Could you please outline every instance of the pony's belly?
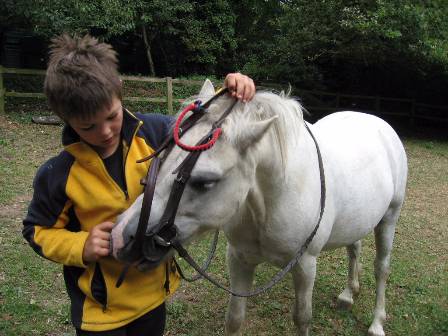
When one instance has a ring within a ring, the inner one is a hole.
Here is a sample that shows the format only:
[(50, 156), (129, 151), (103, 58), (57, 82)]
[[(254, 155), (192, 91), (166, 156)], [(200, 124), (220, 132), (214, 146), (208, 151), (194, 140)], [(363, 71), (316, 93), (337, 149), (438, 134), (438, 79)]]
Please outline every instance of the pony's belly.
[(357, 239), (341, 241), (332, 241), (327, 243), (322, 249), (322, 251), (328, 251), (333, 250), (354, 244), (356, 242), (364, 238), (365, 236), (361, 237), (360, 237)]
[(375, 216), (375, 218), (364, 218), (365, 220), (351, 222), (337, 223), (334, 224), (333, 229), (327, 241), (321, 250), (331, 250), (347, 246), (352, 244), (362, 239), (372, 232), (377, 225), (380, 221), (382, 216)]

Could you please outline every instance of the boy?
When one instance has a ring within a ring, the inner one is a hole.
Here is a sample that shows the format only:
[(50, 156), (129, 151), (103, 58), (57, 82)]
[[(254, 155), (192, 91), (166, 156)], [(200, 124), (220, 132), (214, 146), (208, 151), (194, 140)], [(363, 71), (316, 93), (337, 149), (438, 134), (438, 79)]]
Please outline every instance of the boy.
[[(122, 86), (118, 76), (116, 54), (111, 47), (89, 36), (83, 37), (65, 35), (54, 41), (48, 66), (44, 91), (54, 113), (66, 123), (62, 136), (62, 142), (65, 150), (45, 163), (39, 170), (34, 181), (34, 195), (29, 207), (28, 214), (24, 221), (23, 235), (36, 252), (43, 257), (64, 264), (64, 277), (71, 302), (71, 316), (78, 335), (163, 335), (165, 323), (165, 301), (168, 297), (163, 286), (167, 267), (164, 263), (154, 270), (142, 274), (132, 267), (122, 286), (118, 290), (115, 286), (123, 265), (109, 255), (109, 244), (110, 232), (118, 215), (125, 211), (144, 190), (139, 181), (146, 176), (149, 163), (135, 163), (139, 159), (146, 157), (161, 145), (170, 126), (171, 118), (157, 114), (132, 114), (122, 107)], [(228, 74), (224, 83), (234, 95), (246, 102), (253, 98), (255, 88), (252, 79), (240, 74)], [(170, 270), (171, 293), (177, 289), (180, 279), (177, 273)]]

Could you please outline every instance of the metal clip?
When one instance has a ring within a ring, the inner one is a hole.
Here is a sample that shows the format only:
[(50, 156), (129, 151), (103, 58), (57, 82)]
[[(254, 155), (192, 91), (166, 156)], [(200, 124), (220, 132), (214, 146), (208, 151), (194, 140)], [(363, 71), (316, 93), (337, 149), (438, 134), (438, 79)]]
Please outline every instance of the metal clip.
[(166, 241), (161, 237), (157, 235), (154, 235), (154, 240), (161, 246), (168, 247), (172, 244), (171, 243)]

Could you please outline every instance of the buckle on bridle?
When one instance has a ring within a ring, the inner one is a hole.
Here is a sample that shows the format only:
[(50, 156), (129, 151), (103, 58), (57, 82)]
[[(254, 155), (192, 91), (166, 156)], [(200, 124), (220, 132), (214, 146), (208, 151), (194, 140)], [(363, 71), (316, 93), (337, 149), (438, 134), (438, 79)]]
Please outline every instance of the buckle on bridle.
[(170, 242), (166, 241), (161, 237), (158, 235), (154, 235), (154, 238), (155, 242), (161, 246), (165, 247), (169, 247), (171, 244)]
[[(178, 227), (172, 223), (170, 224), (169, 220), (166, 224), (161, 227), (161, 229), (154, 233), (153, 238), (154, 236), (154, 241), (159, 245), (163, 247), (168, 247), (172, 246), (170, 241), (171, 239), (176, 237), (178, 233)], [(158, 234), (164, 229), (165, 229), (163, 233), (162, 233), (165, 237), (165, 238)]]

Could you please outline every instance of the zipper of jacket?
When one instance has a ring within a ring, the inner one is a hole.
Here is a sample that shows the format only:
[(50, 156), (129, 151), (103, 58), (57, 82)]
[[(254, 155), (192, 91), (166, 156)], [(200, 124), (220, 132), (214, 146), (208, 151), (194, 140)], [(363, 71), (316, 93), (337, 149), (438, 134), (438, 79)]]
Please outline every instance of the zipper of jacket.
[[(135, 138), (137, 132), (140, 127), (140, 120), (135, 127), (133, 133), (132, 139), (130, 145), (129, 143), (129, 148), (126, 144), (127, 150), (126, 155), (123, 161), (123, 173), (125, 189), (124, 192), (126, 199), (126, 201), (129, 201), (130, 199), (129, 195), (128, 190), (126, 175), (126, 165), (128, 157), (130, 150)], [(123, 139), (124, 142), (126, 143), (127, 142)]]
[[(126, 201), (129, 201), (130, 199), (129, 194), (127, 188), (126, 176), (125, 171), (125, 163), (127, 158), (127, 154), (126, 153), (126, 157), (123, 161), (123, 164), (122, 171), (124, 183), (124, 189), (122, 189), (119, 185), (114, 179), (108, 171), (107, 174), (109, 177), (118, 187), (124, 193)], [(102, 159), (101, 160), (106, 171), (107, 171), (107, 169)]]
[(101, 269), (99, 262), (97, 262), (95, 266), (95, 271), (93, 276), (91, 280), (91, 287), (90, 289), (93, 297), (102, 307), (103, 313), (107, 313), (108, 292), (107, 287), (104, 276)]
[(124, 184), (125, 188), (124, 192), (126, 199), (126, 201), (129, 201), (130, 199), (128, 191), (127, 181), (126, 176), (126, 164), (128, 156), (130, 149), (131, 144), (128, 149), (125, 157), (123, 161), (123, 172)]

